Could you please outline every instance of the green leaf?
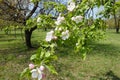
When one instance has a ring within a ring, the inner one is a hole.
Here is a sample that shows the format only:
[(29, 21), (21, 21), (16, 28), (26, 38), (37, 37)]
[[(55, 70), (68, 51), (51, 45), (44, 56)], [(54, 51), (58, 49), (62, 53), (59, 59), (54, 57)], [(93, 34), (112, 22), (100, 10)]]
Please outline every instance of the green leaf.
[(92, 29), (94, 29), (96, 27), (93, 25), (89, 27)]
[(45, 65), (48, 70), (52, 73), (57, 75), (58, 74), (55, 69), (52, 65)]
[(33, 60), (37, 58), (37, 54), (35, 54), (31, 56), (30, 60)]
[(50, 57), (50, 55), (51, 55), (49, 51), (45, 53), (45, 57)]
[(85, 60), (86, 58), (86, 53), (83, 53), (82, 55), (82, 59)]
[(43, 52), (41, 52), (40, 58), (44, 58), (43, 57), (45, 53)]
[(57, 60), (59, 58), (55, 55), (51, 57), (53, 60)]
[(25, 77), (23, 76), (29, 75), (30, 71), (29, 68), (25, 68), (21, 74), (20, 73), (20, 78)]

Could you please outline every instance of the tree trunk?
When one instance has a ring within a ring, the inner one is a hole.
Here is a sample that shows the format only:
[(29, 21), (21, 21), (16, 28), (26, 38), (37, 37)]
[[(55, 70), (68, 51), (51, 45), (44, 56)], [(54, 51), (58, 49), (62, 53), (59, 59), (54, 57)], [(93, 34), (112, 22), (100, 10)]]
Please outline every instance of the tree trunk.
[(118, 31), (119, 33), (120, 23), (120, 18), (119, 16), (118, 23)]
[(31, 39), (32, 31), (26, 30), (25, 31), (25, 40), (27, 48), (33, 48), (31, 43)]
[(116, 28), (116, 33), (119, 33), (119, 27)]
[(116, 30), (116, 33), (119, 33), (119, 26), (117, 24), (117, 20), (115, 12), (114, 13), (114, 17)]
[[(117, 24), (117, 19), (115, 10), (113, 11), (114, 19), (116, 21), (114, 21), (116, 29), (116, 33), (119, 33), (119, 28)], [(115, 6), (115, 1), (116, 0), (113, 0), (114, 2), (113, 2)]]
[(36, 26), (34, 26), (34, 27), (29, 30), (30, 29), (26, 29), (25, 32), (25, 39), (26, 45), (28, 49), (31, 48), (33, 48), (31, 41), (32, 32), (38, 27)]

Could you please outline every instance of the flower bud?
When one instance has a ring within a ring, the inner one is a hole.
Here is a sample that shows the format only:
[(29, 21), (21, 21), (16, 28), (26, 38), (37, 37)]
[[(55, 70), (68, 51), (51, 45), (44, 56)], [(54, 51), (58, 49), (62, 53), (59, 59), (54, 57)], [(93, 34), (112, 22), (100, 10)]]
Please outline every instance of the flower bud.
[(29, 63), (29, 69), (33, 69), (35, 66), (35, 65), (31, 63), (30, 65)]
[(40, 68), (41, 72), (42, 71), (46, 68), (45, 67), (41, 65)]

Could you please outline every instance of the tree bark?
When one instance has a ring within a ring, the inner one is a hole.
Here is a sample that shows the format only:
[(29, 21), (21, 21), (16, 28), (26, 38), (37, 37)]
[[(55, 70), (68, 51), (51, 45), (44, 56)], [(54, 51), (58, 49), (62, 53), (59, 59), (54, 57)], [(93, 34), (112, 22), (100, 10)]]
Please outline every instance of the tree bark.
[(120, 17), (119, 15), (118, 22), (118, 31), (119, 33), (120, 25)]
[[(113, 12), (115, 25), (116, 29), (116, 33), (119, 33), (119, 26), (117, 24), (117, 19), (115, 9)], [(113, 0), (113, 4), (115, 5), (115, 0)]]
[(26, 29), (25, 32), (25, 39), (26, 45), (28, 49), (31, 48), (33, 48), (31, 41), (32, 32), (38, 27), (36, 26), (34, 26), (34, 27), (29, 30), (30, 29)]
[(25, 39), (27, 48), (33, 48), (31, 42), (31, 38), (32, 32), (28, 30), (25, 30)]
[(114, 23), (115, 21), (116, 33), (119, 33), (119, 28), (117, 24), (117, 20), (115, 12), (114, 13), (114, 21), (115, 19)]

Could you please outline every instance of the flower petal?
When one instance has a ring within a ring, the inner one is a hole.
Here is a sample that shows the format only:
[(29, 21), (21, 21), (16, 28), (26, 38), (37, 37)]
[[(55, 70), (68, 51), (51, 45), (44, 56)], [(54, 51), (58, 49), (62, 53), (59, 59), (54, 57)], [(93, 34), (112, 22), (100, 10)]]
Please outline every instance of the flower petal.
[(46, 41), (49, 42), (52, 40), (54, 35), (53, 36), (54, 32), (55, 31), (51, 31), (47, 33), (46, 37)]
[(75, 6), (75, 2), (71, 1), (68, 3), (67, 10), (72, 11), (74, 10)]
[(42, 78), (42, 73), (38, 75), (38, 80), (41, 80)]
[(32, 78), (37, 78), (38, 76), (38, 71), (35, 69), (34, 69), (30, 72), (32, 72)]

